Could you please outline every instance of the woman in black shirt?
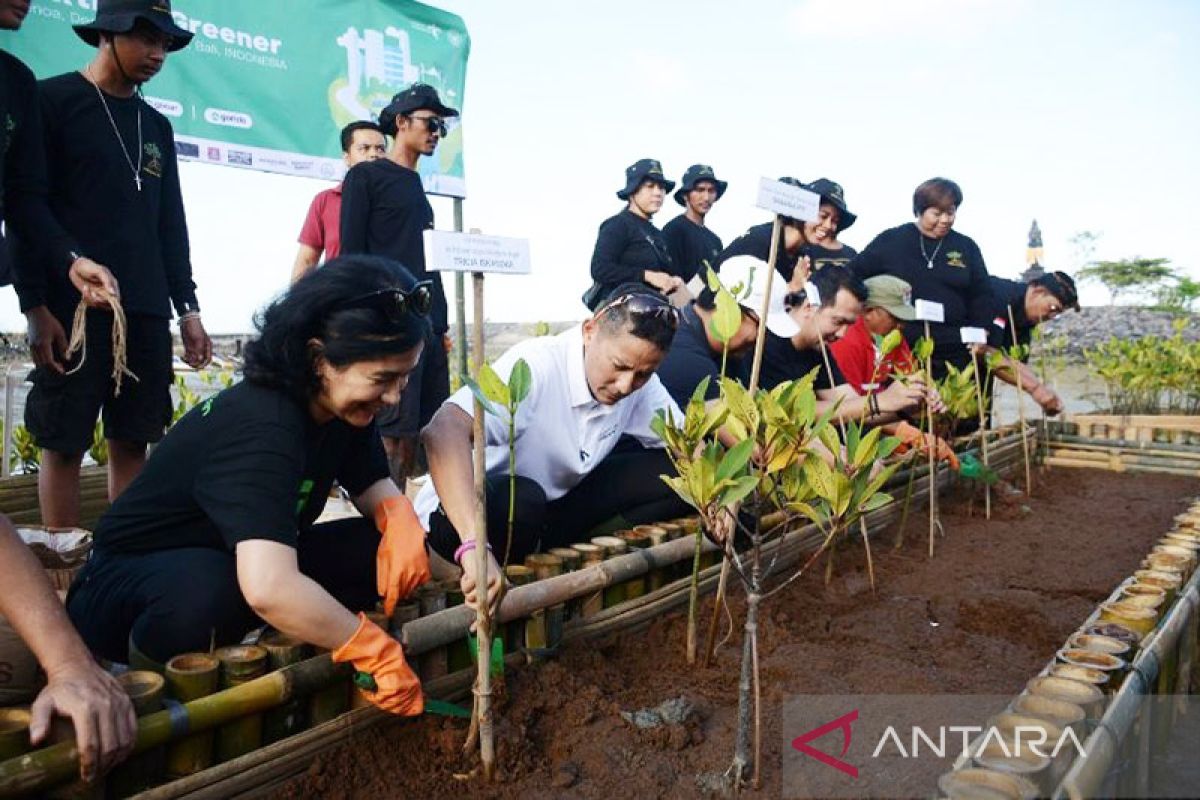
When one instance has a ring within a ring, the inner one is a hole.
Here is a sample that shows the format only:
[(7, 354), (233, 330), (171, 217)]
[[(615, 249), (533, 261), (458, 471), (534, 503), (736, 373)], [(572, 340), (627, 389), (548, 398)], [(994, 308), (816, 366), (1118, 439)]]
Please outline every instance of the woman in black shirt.
[[(962, 368), (971, 360), (971, 354), (961, 340), (960, 328), (966, 326), (987, 328), (990, 320), (991, 291), (983, 255), (972, 239), (952, 229), (963, 195), (957, 184), (945, 178), (932, 178), (916, 188), (913, 199), (914, 221), (882, 232), (851, 263), (851, 268), (863, 279), (882, 274), (895, 275), (913, 286), (913, 299), (941, 304), (945, 321), (929, 323), (934, 344), (932, 364), (935, 379), (945, 375), (945, 364), (950, 363)], [(911, 343), (923, 334), (923, 322), (906, 326), (906, 336)]]
[[(359, 612), (373, 608), (381, 595), (388, 614), (398, 600), (430, 577), (423, 534), (411, 505), (391, 480), (373, 415), (386, 403), (396, 403), (420, 355), (431, 299), (429, 283), (418, 283), (398, 263), (370, 256), (343, 256), (297, 282), (259, 317), (260, 336), (247, 346), (244, 380), (199, 404), (170, 430), (142, 471), (99, 522), (92, 556), (71, 587), (67, 610), (91, 650), (112, 661), (145, 660), (160, 665), (179, 653), (236, 643), (265, 621), (280, 631), (333, 652), (334, 661), (347, 661), (373, 676), (378, 689), (366, 697), (392, 714), (417, 715), (423, 708), (419, 681), (406, 663), (401, 645)], [(363, 516), (314, 525), (336, 481), (351, 497)]]
[(821, 196), (817, 220), (804, 222), (804, 235), (806, 243), (801, 249), (801, 255), (809, 258), (811, 271), (817, 271), (828, 265), (848, 266), (851, 260), (857, 255), (857, 251), (839, 240), (840, 234), (855, 223), (857, 216), (848, 210), (841, 185), (825, 178), (819, 178), (803, 187)]
[(591, 263), (591, 274), (595, 284), (583, 295), (583, 302), (594, 312), (616, 287), (624, 283), (644, 283), (669, 296), (685, 290), (685, 282), (676, 274), (667, 242), (662, 233), (651, 221), (651, 217), (660, 210), (666, 194), (674, 188), (676, 182), (665, 179), (660, 162), (653, 159), (642, 159), (626, 169), (626, 186), (615, 194), (627, 203), (626, 209), (601, 223)]

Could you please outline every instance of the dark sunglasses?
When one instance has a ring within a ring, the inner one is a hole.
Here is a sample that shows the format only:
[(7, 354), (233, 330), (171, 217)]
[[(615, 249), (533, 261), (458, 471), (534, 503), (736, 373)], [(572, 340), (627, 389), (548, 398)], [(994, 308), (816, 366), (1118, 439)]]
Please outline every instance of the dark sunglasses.
[(673, 330), (677, 329), (680, 317), (679, 310), (663, 297), (646, 293), (625, 293), (608, 302), (595, 313), (597, 318), (609, 312), (622, 306), (627, 306), (631, 315), (656, 317), (666, 322)]
[(428, 132), (436, 132), (441, 136), (446, 136), (447, 132), (447, 126), (442, 118), (435, 116), (421, 116), (405, 115), (411, 120), (424, 122)]
[(395, 288), (382, 289), (360, 295), (338, 304), (334, 310), (344, 310), (365, 309), (382, 311), (392, 323), (401, 323), (407, 315), (425, 316), (430, 312), (432, 305), (432, 282), (422, 281), (413, 286), (410, 290)]

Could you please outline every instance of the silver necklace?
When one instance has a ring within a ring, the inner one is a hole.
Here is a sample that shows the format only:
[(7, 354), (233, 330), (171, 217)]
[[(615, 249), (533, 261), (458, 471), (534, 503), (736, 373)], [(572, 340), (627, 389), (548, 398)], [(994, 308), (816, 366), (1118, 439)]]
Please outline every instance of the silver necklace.
[(121, 148), (122, 153), (132, 173), (136, 188), (140, 193), (142, 189), (142, 181), (140, 173), (143, 144), (142, 121), (140, 103), (137, 107), (137, 122), (138, 142), (136, 151), (138, 158), (136, 165), (129, 153), (123, 138), (101, 90), (93, 76), (89, 64), (86, 68), (86, 76), (95, 89), (99, 99)]
[(932, 270), (934, 267), (934, 260), (937, 256), (945, 239), (939, 239), (932, 255), (927, 254), (924, 242), (924, 236), (918, 227), (919, 240), (921, 252), (926, 261), (928, 269)]

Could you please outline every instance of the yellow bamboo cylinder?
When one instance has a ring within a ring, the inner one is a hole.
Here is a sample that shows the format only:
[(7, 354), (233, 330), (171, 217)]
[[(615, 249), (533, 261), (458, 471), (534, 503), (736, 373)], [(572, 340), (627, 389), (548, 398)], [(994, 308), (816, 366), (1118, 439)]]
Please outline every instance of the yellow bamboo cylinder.
[[(586, 569), (600, 564), (604, 559), (605, 549), (592, 543), (578, 543), (571, 546), (581, 554), (581, 568)], [(604, 609), (604, 592), (597, 592), (581, 599), (581, 615), (584, 619), (592, 616)]]
[[(509, 653), (517, 653), (523, 651), (525, 646), (526, 626), (525, 620), (512, 620), (504, 625), (505, 650)], [(509, 583), (514, 586), (520, 586), (527, 585), (534, 580), (534, 571), (523, 565), (510, 565), (505, 568), (506, 577)]]
[(1143, 635), (1133, 629), (1119, 623), (1109, 620), (1091, 624), (1081, 629), (1078, 633), (1091, 636), (1098, 636), (1115, 639), (1128, 645), (1131, 649), (1138, 646)]
[[(286, 703), (265, 713), (263, 725), (263, 740), (265, 746), (304, 730), (307, 720), (307, 704), (303, 698), (294, 698)], [(298, 663), (306, 658), (310, 649), (303, 641), (274, 630), (265, 632), (260, 638), (258, 644), (267, 651), (270, 670), (277, 670), (289, 665)]]
[(1165, 605), (1172, 605), (1178, 595), (1178, 591), (1182, 584), (1182, 575), (1178, 573), (1149, 570), (1136, 570), (1133, 576), (1136, 582), (1145, 585), (1157, 586), (1164, 590), (1166, 596)]
[[(463, 635), (447, 646), (447, 663), (449, 672), (453, 673), (474, 667), (474, 663), (467, 637)], [(460, 585), (455, 581), (453, 586), (446, 585), (446, 597), (447, 609), (464, 604), (465, 597)]]
[[(582, 567), (582, 554), (573, 548), (565, 547), (556, 547), (548, 550), (547, 552), (562, 559), (562, 568), (564, 573), (576, 571)], [(567, 602), (564, 607), (564, 621), (578, 617), (581, 612), (581, 603), (577, 598)]]
[(1114, 637), (1081, 633), (1077, 632), (1069, 638), (1067, 644), (1069, 649), (1080, 649), (1122, 657), (1130, 651), (1130, 644)]
[[(448, 671), (447, 651), (445, 647), (438, 647), (418, 656), (418, 672), (422, 682), (426, 682), (447, 675)], [(446, 594), (444, 588), (439, 584), (430, 582), (420, 587), (415, 593), (415, 597), (420, 605), (422, 618), (446, 609)]]
[[(110, 796), (127, 797), (156, 785), (164, 778), (166, 749), (159, 747), (134, 756), (116, 767), (108, 778), (108, 791)], [(138, 718), (162, 710), (166, 679), (155, 671), (133, 670), (119, 675), (117, 679), (129, 698)]]
[(1123, 602), (1117, 601), (1104, 603), (1100, 607), (1100, 620), (1105, 621), (1110, 621), (1121, 625), (1140, 634), (1143, 638), (1153, 630), (1157, 622), (1157, 613), (1152, 609)]
[(1092, 684), (1056, 677), (1035, 677), (1027, 683), (1027, 690), (1030, 694), (1068, 702), (1083, 708), (1090, 718), (1099, 718), (1105, 705), (1105, 697), (1102, 691)]
[[(628, 544), (618, 536), (601, 536), (591, 539), (591, 543), (603, 549), (604, 555), (604, 561), (628, 553)], [(605, 588), (603, 603), (605, 609), (619, 604), (626, 599), (625, 587), (623, 583)]]
[[(563, 624), (565, 609), (562, 603), (534, 612), (526, 628), (526, 645), (532, 650), (555, 648), (562, 642)], [(545, 580), (563, 574), (563, 559), (551, 553), (534, 553), (526, 557), (525, 566), (534, 571), (535, 580)]]
[[(223, 689), (241, 685), (265, 674), (267, 669), (268, 655), (267, 650), (255, 645), (237, 645), (217, 649), (214, 654), (221, 664), (220, 684)], [(245, 717), (218, 729), (216, 739), (216, 756), (219, 763), (231, 760), (261, 747), (262, 743), (263, 715), (259, 713)]]
[(1025, 693), (1017, 697), (1012, 704), (1012, 710), (1019, 714), (1026, 715), (1048, 720), (1062, 727), (1074, 726), (1079, 728), (1087, 717), (1085, 710), (1076, 704), (1056, 698)]
[(1152, 547), (1150, 557), (1152, 558), (1157, 555), (1168, 555), (1175, 556), (1177, 560), (1182, 566), (1182, 571), (1185, 577), (1190, 576), (1195, 568), (1197, 560), (1197, 556), (1196, 552), (1188, 548), (1174, 545), (1164, 545), (1160, 544)]
[(969, 767), (944, 774), (937, 780), (941, 796), (952, 798), (989, 798), (995, 800), (1033, 800), (1038, 794), (1038, 787), (1026, 778), (977, 767)]
[(0, 762), (25, 754), (31, 750), (29, 728), (31, 720), (30, 712), (25, 708), (0, 708)]
[[(308, 703), (308, 715), (310, 726), (314, 727), (334, 719), (350, 710), (351, 696), (355, 689), (349, 680), (339, 680), (332, 683), (325, 688), (311, 694)], [(315, 648), (315, 654), (322, 654), (330, 652), (327, 648)]]
[(1160, 587), (1146, 584), (1132, 583), (1120, 588), (1120, 601), (1142, 606), (1152, 609), (1160, 613), (1165, 605), (1166, 597), (1166, 591)]
[[(202, 653), (179, 654), (168, 661), (165, 669), (168, 693), (174, 700), (183, 703), (210, 695), (217, 691), (219, 682), (219, 662), (213, 655)], [(214, 731), (208, 730), (186, 737), (167, 748), (167, 774), (173, 777), (183, 777), (197, 773), (211, 766), (213, 762), (214, 740)]]

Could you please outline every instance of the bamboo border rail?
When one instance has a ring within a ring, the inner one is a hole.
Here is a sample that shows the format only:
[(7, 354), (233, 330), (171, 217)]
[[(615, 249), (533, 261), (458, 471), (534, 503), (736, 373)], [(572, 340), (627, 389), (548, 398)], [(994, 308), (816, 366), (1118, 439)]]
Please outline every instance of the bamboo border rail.
[[(302, 773), (314, 755), (345, 740), (350, 735), (391, 717), (373, 707), (364, 707), (223, 764), (136, 795), (139, 800), (212, 800), (260, 791)], [(264, 710), (349, 676), (348, 665), (333, 665), (326, 654), (271, 673), (250, 682), (141, 719), (136, 752)], [(533, 611), (585, 596), (691, 559), (695, 541), (687, 537), (613, 558), (594, 566), (512, 589), (507, 593), (497, 616), (500, 623), (526, 618)], [(680, 578), (654, 591), (583, 618), (574, 619), (565, 626), (563, 642), (634, 629), (687, 602), (689, 578)], [(0, 763), (0, 798), (31, 792), (70, 779), (76, 773), (78, 757), (70, 741)], [(462, 605), (406, 623), (398, 633), (410, 657), (444, 646), (465, 635), (473, 614)], [(805, 525), (784, 533), (764, 550), (768, 558), (778, 554), (782, 564), (792, 563), (818, 546), (822, 538), (814, 525)], [(1013, 426), (989, 431), (991, 466), (1002, 473), (1018, 469), (1022, 462), (1020, 433)], [(470, 686), (474, 672), (466, 670), (426, 683), (427, 695), (440, 698), (460, 697)], [(869, 533), (876, 536), (899, 515), (900, 497), (867, 516)], [(915, 466), (914, 500), (929, 496), (930, 487), (928, 464)], [(938, 466), (935, 485), (939, 494), (953, 484), (956, 477), (943, 465)], [(33, 770), (31, 757), (54, 750), (53, 769)], [(701, 575), (701, 590), (715, 588), (720, 564), (705, 569)], [(893, 490), (905, 486), (909, 473), (905, 469), (893, 476), (887, 487)], [(515, 664), (525, 659), (525, 654), (513, 654), (506, 659)], [(179, 716), (194, 717), (190, 726), (178, 723)], [(716, 550), (705, 540), (705, 551)]]
[[(1173, 436), (1173, 441), (1159, 441), (1150, 428), (1136, 429), (1120, 426), (1120, 438), (1104, 438), (1073, 433), (1084, 428), (1080, 423), (1067, 421), (1048, 421), (1044, 446), (1046, 452), (1044, 463), (1049, 466), (1102, 469), (1114, 472), (1133, 472), (1170, 474), (1200, 478), (1200, 444), (1182, 444), (1175, 440), (1180, 436)], [(1189, 417), (1196, 425), (1200, 430), (1200, 417)], [(1180, 428), (1172, 433), (1187, 433)]]

